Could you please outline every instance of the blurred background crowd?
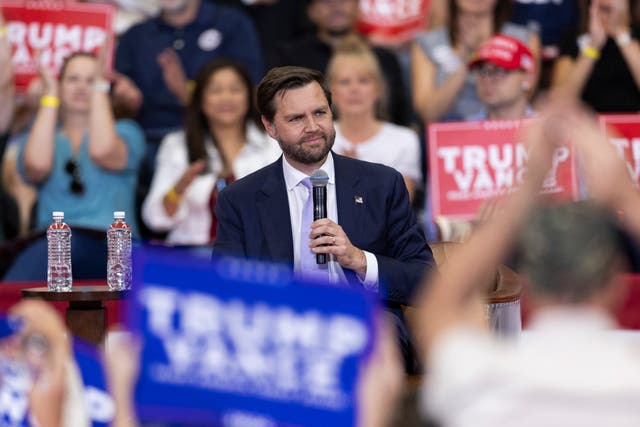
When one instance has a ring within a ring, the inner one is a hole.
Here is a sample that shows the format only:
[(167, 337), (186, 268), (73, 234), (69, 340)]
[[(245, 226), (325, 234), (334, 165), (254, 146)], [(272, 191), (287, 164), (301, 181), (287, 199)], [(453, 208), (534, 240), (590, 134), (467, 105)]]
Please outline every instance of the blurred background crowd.
[[(126, 212), (136, 240), (162, 245), (194, 247), (208, 253), (216, 237), (215, 202), (225, 186), (275, 161), (282, 154), (279, 145), (266, 134), (255, 106), (254, 89), (269, 68), (287, 65), (305, 66), (325, 73), (333, 95), (337, 153), (390, 166), (401, 172), (415, 213), (429, 242), (459, 239), (488, 216), (500, 219), (478, 227), (466, 247), (431, 284), (419, 322), (425, 328), (423, 350), (432, 356), (432, 380), (424, 405), (446, 425), (504, 425), (507, 414), (481, 422), (477, 417), (487, 406), (456, 408), (453, 397), (486, 393), (487, 399), (506, 402), (513, 383), (538, 386), (533, 377), (514, 374), (521, 357), (497, 351), (489, 343), (455, 335), (429, 353), (444, 331), (478, 314), (472, 300), (474, 278), (487, 274), (511, 254), (517, 230), (526, 223), (549, 159), (535, 157), (522, 196), (499, 210), (485, 206), (478, 221), (458, 225), (431, 219), (425, 130), (433, 123), (544, 117), (544, 129), (531, 130), (528, 137), (532, 144), (557, 144), (569, 135), (579, 140), (586, 158), (584, 173), (596, 196), (613, 212), (633, 212), (638, 199), (620, 160), (595, 144), (598, 131), (582, 109), (557, 106), (545, 114), (546, 104), (581, 100), (590, 113), (635, 113), (640, 111), (640, 0), (431, 0), (423, 25), (404, 40), (389, 41), (357, 32), (362, 0), (103, 0), (118, 7), (113, 29), (117, 33), (113, 70), (108, 70), (106, 54), (75, 53), (65, 59), (59, 74), (43, 65), (25, 93), (16, 93), (5, 21), (0, 21), (0, 278), (10, 282), (46, 279), (46, 230), (53, 210), (62, 211), (74, 234), (72, 249), (74, 279), (103, 279), (106, 274), (105, 230), (115, 210)], [(541, 288), (539, 304), (612, 305), (608, 288), (569, 288), (590, 276), (607, 285), (618, 271), (617, 254), (607, 258), (587, 243), (561, 247), (558, 235), (571, 239), (608, 223), (601, 212), (582, 209), (552, 214), (522, 239), (533, 255), (523, 257), (532, 275), (546, 271), (539, 283), (571, 282), (569, 287)], [(386, 425), (393, 412), (388, 394), (398, 393), (400, 372), (384, 339), (373, 358), (379, 369), (369, 373), (362, 397), (372, 419), (361, 425)], [(60, 353), (50, 375), (59, 375), (69, 351), (60, 320), (42, 321), (46, 307), (25, 305), (14, 310), (45, 335)], [(124, 372), (109, 372), (120, 408), (115, 425), (136, 425), (129, 416), (135, 366), (124, 365)], [(607, 373), (610, 379), (637, 369), (636, 358), (612, 357), (606, 362), (622, 371)], [(60, 420), (60, 406), (35, 406), (31, 410), (41, 417)], [(578, 262), (575, 273), (552, 261), (605, 259), (595, 267)], [(456, 359), (458, 366), (477, 366), (477, 370), (455, 378), (447, 361)], [(588, 425), (562, 416), (530, 425)], [(406, 418), (418, 407), (411, 401), (400, 425), (427, 423)], [(555, 391), (567, 392), (566, 384), (584, 385), (567, 374)], [(57, 389), (49, 387), (44, 398), (32, 397), (33, 402), (50, 402)], [(590, 425), (605, 425), (610, 412), (604, 411)], [(584, 339), (575, 345), (585, 353), (594, 352)], [(632, 217), (630, 235), (640, 236), (640, 228)], [(532, 342), (524, 355), (544, 353)], [(492, 375), (494, 396), (481, 374)], [(131, 356), (131, 344), (118, 350)], [(637, 397), (637, 386), (624, 395)], [(589, 405), (591, 394), (576, 405)], [(560, 360), (568, 370), (573, 360)], [(559, 350), (569, 346), (559, 338)], [(481, 362), (503, 360), (502, 365)]]

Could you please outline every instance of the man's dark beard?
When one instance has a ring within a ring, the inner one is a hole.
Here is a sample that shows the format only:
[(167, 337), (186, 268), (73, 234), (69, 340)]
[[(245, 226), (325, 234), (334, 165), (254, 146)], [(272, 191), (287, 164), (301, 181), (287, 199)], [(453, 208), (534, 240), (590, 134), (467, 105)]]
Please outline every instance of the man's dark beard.
[(302, 164), (312, 164), (317, 163), (324, 159), (334, 145), (335, 138), (335, 134), (334, 132), (326, 142), (324, 149), (317, 153), (304, 150), (303, 145), (299, 144), (292, 146), (280, 143), (280, 147), (287, 158)]

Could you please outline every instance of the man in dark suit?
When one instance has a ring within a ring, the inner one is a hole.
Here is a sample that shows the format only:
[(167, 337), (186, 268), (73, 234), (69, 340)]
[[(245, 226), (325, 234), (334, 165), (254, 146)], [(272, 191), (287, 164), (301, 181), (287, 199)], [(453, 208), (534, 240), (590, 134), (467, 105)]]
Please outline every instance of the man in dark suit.
[[(226, 254), (292, 264), (295, 272), (303, 276), (311, 275), (332, 283), (359, 286), (379, 294), (396, 318), (407, 370), (412, 371), (414, 367), (408, 336), (399, 306), (409, 304), (414, 290), (427, 270), (434, 265), (433, 256), (412, 213), (404, 181), (398, 172), (385, 166), (339, 156), (330, 151), (335, 138), (330, 93), (321, 72), (299, 67), (273, 68), (262, 81), (258, 89), (258, 106), (266, 129), (270, 136), (278, 141), (284, 154), (278, 161), (232, 184), (221, 192), (216, 207), (218, 226), (213, 255)], [(327, 218), (311, 222), (309, 177), (317, 168), (325, 171), (329, 178), (327, 188)], [(328, 264), (316, 265), (315, 254), (328, 254)]]

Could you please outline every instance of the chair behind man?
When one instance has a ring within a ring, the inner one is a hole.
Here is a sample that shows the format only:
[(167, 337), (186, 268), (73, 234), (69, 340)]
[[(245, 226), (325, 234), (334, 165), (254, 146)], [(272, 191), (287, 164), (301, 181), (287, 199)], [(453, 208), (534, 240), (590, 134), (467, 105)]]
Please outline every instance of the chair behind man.
[[(491, 329), (499, 336), (506, 337), (517, 335), (521, 330), (521, 321), (520, 300), (522, 293), (522, 286), (518, 274), (505, 265), (498, 265), (494, 275), (485, 279), (478, 279), (488, 281), (485, 287), (487, 291), (486, 306), (488, 321)], [(451, 254), (461, 244), (457, 242), (433, 242), (429, 244), (434, 257), (439, 270), (447, 262)], [(416, 315), (419, 308), (411, 307), (404, 307), (404, 312), (410, 324), (414, 329), (414, 336), (420, 336), (419, 326)]]

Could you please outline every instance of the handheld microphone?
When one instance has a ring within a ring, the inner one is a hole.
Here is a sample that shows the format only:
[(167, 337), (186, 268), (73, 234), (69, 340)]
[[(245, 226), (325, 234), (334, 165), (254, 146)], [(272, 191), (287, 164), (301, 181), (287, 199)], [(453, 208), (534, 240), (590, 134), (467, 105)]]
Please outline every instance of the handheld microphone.
[[(313, 205), (314, 221), (327, 217), (327, 192), (326, 188), (329, 178), (325, 171), (319, 169), (314, 171), (310, 177), (310, 181), (313, 188)], [(327, 254), (316, 254), (316, 264), (327, 264)]]

